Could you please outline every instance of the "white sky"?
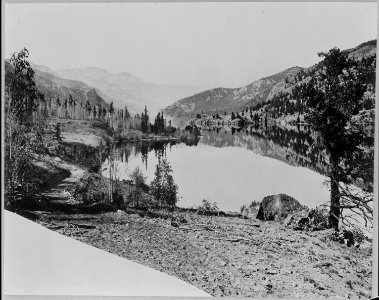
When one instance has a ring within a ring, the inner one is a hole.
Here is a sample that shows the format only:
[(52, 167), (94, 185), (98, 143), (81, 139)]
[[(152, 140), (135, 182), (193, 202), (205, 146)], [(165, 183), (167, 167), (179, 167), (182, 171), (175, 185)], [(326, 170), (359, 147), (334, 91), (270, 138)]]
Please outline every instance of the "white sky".
[(259, 78), (273, 74), (293, 66), (302, 66), (307, 67), (318, 61), (317, 53), (337, 46), (343, 49), (350, 48), (377, 37), (377, 7), (375, 2), (367, 3), (264, 3), (250, 2), (238, 3), (151, 3), (45, 4), (7, 4), (5, 12), (5, 57), (25, 46), (30, 52), (30, 60), (38, 64), (46, 65), (54, 69), (94, 66), (107, 69), (111, 72), (128, 72), (148, 82), (171, 84), (200, 86), (206, 88), (222, 86), (227, 87), (235, 87), (247, 84)]

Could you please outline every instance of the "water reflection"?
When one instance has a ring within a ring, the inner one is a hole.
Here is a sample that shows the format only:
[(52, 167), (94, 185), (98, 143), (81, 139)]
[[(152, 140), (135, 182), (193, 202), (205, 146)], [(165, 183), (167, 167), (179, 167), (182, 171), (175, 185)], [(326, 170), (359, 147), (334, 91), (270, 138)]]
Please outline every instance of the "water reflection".
[(189, 138), (179, 141), (172, 141), (168, 142), (158, 141), (154, 141), (134, 143), (125, 143), (118, 149), (119, 153), (118, 157), (123, 162), (128, 162), (129, 156), (137, 156), (140, 154), (142, 162), (147, 166), (149, 154), (152, 153), (155, 157), (164, 156), (167, 150), (178, 144), (184, 144), (187, 146), (197, 146), (200, 144), (216, 147), (240, 147), (252, 151), (257, 154), (285, 162), (293, 166), (305, 167), (323, 174), (327, 174), (328, 170), (328, 156), (325, 150), (313, 146), (317, 143), (308, 128), (287, 129), (275, 126), (269, 127), (249, 126), (244, 128), (226, 127), (222, 128), (218, 127), (203, 127), (201, 131), (201, 137)]
[(203, 128), (203, 135), (201, 143), (216, 147), (237, 146), (250, 150), (258, 154), (276, 159), (287, 163), (294, 166), (299, 166), (308, 168), (322, 174), (327, 174), (328, 170), (328, 156), (325, 150), (316, 147), (317, 144), (309, 128), (301, 126), (289, 128), (283, 128), (276, 126), (267, 127), (251, 126), (241, 128), (216, 128)]
[(179, 187), (179, 194), (182, 198), (177, 205), (185, 207), (199, 204), (205, 198), (217, 202), (220, 208), (224, 210), (238, 210), (242, 204), (249, 203), (253, 200), (260, 200), (269, 194), (286, 193), (298, 199), (302, 203), (311, 207), (328, 201), (329, 197), (328, 187), (324, 183), (327, 178), (323, 174), (327, 172), (327, 158), (326, 152), (309, 146), (315, 143), (308, 129), (295, 127), (288, 130), (277, 127), (262, 128), (249, 126), (244, 128), (202, 128), (201, 136), (190, 134), (183, 141), (161, 142), (145, 142), (124, 144), (118, 149), (117, 170), (121, 179), (127, 179), (129, 175), (137, 166), (142, 169), (149, 183), (153, 180), (155, 166), (158, 162), (158, 157), (166, 157), (171, 164), (175, 180)]

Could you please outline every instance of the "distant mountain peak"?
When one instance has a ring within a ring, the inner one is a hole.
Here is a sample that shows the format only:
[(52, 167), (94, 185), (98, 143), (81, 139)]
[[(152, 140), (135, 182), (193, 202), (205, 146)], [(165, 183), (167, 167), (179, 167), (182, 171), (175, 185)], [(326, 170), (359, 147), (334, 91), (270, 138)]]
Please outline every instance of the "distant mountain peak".
[(91, 66), (87, 67), (81, 68), (76, 69), (78, 70), (83, 69), (91, 70), (103, 73), (110, 73), (109, 71), (103, 68)]

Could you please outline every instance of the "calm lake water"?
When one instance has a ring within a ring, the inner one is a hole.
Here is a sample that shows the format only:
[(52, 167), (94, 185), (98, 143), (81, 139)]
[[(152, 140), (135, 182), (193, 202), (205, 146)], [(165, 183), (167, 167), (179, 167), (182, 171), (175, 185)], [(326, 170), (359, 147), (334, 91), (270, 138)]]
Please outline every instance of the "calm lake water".
[(158, 162), (158, 155), (164, 155), (171, 164), (175, 181), (179, 187), (179, 193), (180, 199), (177, 206), (188, 207), (199, 205), (204, 198), (217, 203), (219, 209), (227, 211), (238, 211), (243, 204), (250, 204), (253, 200), (260, 201), (267, 195), (285, 193), (297, 199), (304, 205), (312, 207), (328, 202), (330, 196), (325, 174), (326, 170), (326, 155), (312, 149), (313, 139), (309, 133), (300, 129), (286, 130), (275, 127), (265, 129), (248, 127), (239, 130), (228, 128), (218, 129), (214, 128), (202, 129), (202, 137), (190, 142), (124, 144), (119, 150), (119, 158), (116, 165), (118, 174), (121, 179), (129, 179), (129, 174), (138, 166), (146, 176), (148, 184), (153, 180), (155, 167)]

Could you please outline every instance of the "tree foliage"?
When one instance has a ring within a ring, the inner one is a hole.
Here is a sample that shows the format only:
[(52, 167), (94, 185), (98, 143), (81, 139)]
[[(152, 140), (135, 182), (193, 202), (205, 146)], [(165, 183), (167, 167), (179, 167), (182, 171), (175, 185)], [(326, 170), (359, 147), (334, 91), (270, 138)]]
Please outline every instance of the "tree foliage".
[(40, 101), (44, 100), (42, 95), (36, 89), (34, 79), (34, 72), (27, 60), (29, 54), (28, 50), (24, 48), (18, 54), (14, 53), (10, 60), (10, 64), (6, 73), (5, 84), (5, 106), (6, 110), (5, 121), (5, 196), (7, 200), (6, 204), (13, 207), (19, 205), (34, 196), (39, 187), (39, 183), (35, 173), (35, 168), (33, 164), (33, 160), (40, 150), (43, 136), (45, 123), (43, 114), (33, 116)]
[(40, 95), (36, 89), (36, 86), (34, 80), (34, 71), (27, 60), (29, 55), (28, 49), (24, 48), (17, 54), (13, 53), (11, 57), (10, 62), (13, 70), (7, 70), (5, 78), (6, 89), (9, 97), (6, 108), (9, 113), (14, 115), (18, 120), (19, 122), (24, 124), (30, 121), (32, 114), (36, 109), (38, 105), (38, 96)]
[(158, 113), (155, 119), (154, 124), (154, 130), (156, 134), (163, 133), (165, 133), (165, 122), (163, 112), (159, 113)]
[(141, 118), (141, 130), (143, 133), (147, 133), (148, 132), (149, 124), (149, 117), (147, 108), (146, 105), (143, 113), (142, 111)]
[(142, 195), (142, 188), (145, 184), (145, 180), (146, 178), (143, 174), (139, 167), (136, 167), (134, 171), (130, 174), (130, 178), (133, 182), (134, 186), (131, 190), (129, 197), (134, 203), (138, 208), (140, 204), (140, 202), (139, 201)]
[(178, 199), (177, 194), (178, 187), (175, 183), (172, 174), (172, 169), (169, 163), (166, 159), (161, 159), (156, 166), (155, 177), (151, 184), (151, 190), (152, 194), (156, 199), (161, 206), (168, 206), (172, 207), (176, 205)]
[[(355, 125), (352, 121), (353, 116), (357, 114), (362, 107), (364, 94), (366, 90), (365, 76), (359, 70), (357, 61), (350, 59), (336, 47), (325, 53), (319, 53), (319, 56), (324, 58), (321, 63), (321, 67), (309, 81), (301, 84), (297, 95), (306, 105), (307, 109), (305, 118), (320, 135), (323, 144), (329, 153), (330, 161), (330, 174), (331, 194), (329, 224), (337, 229), (341, 215), (341, 210), (345, 208), (362, 207), (366, 210), (370, 210), (366, 200), (346, 204), (348, 198), (343, 198), (341, 183), (350, 184), (352, 173), (357, 166), (357, 162), (363, 158), (363, 150), (361, 146), (365, 138), (365, 134), (361, 127)], [(346, 200), (341, 204), (341, 199)]]

